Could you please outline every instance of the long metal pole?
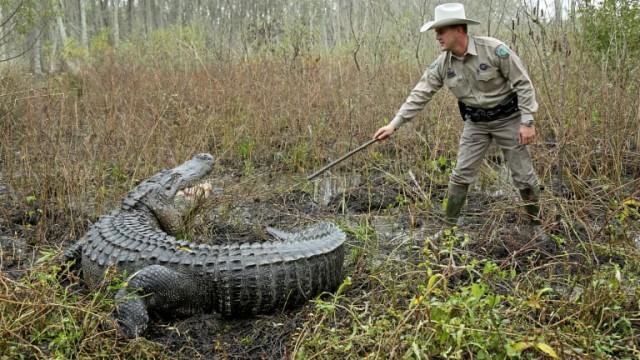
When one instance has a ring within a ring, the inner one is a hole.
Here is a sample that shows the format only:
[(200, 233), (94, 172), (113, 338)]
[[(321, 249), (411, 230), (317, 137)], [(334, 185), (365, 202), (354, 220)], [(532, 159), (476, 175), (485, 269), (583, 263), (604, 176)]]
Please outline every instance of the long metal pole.
[(323, 173), (356, 153), (364, 149), (370, 145), (374, 143), (379, 141), (379, 139), (372, 139), (361, 145), (357, 148), (344, 155), (338, 159), (330, 163), (324, 167), (307, 177), (307, 180), (311, 180), (315, 178)]

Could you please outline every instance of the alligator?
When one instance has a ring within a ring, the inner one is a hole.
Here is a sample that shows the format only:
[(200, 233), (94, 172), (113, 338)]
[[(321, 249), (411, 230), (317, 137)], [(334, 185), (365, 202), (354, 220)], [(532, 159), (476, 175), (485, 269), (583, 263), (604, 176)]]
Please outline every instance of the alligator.
[(210, 154), (199, 154), (175, 168), (164, 170), (142, 182), (124, 197), (119, 209), (101, 217), (92, 225), (85, 235), (65, 251), (66, 260), (75, 260), (84, 281), (91, 289), (103, 284), (108, 268), (130, 275), (125, 284), (116, 294), (116, 307), (113, 315), (122, 334), (129, 338), (141, 336), (149, 324), (150, 315), (174, 314), (180, 316), (216, 312), (226, 317), (249, 316), (268, 312), (299, 304), (326, 291), (332, 291), (341, 283), (345, 235), (337, 226), (329, 222), (321, 222), (301, 231), (289, 231), (267, 228), (266, 232), (274, 237), (271, 241), (219, 245), (199, 244), (173, 237), (179, 227), (181, 214), (174, 201), (177, 192), (195, 184), (212, 171), (214, 159)]

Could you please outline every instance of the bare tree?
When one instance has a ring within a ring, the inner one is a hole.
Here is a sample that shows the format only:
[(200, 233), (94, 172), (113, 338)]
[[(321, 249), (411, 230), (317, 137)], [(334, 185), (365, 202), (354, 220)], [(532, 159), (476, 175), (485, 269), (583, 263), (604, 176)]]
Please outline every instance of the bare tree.
[(554, 0), (554, 8), (555, 12), (554, 17), (556, 23), (560, 23), (562, 20), (562, 14), (563, 10), (562, 5), (563, 1), (561, 0)]
[(129, 36), (132, 36), (134, 32), (134, 0), (128, 0), (127, 3), (127, 18), (128, 30)]
[(56, 25), (57, 24), (51, 23), (49, 31), (49, 36), (51, 44), (50, 46), (49, 61), (49, 66), (48, 73), (56, 73), (58, 69), (57, 59), (58, 55), (58, 39)]
[(152, 12), (152, 0), (142, 0), (144, 3), (144, 13), (145, 33), (148, 37), (153, 29)]
[[(15, 1), (4, 1), (0, 2), (0, 62), (7, 61), (17, 58), (31, 51), (39, 40), (43, 29), (47, 23), (47, 12), (43, 10), (41, 5), (37, 2), (33, 0), (17, 0)], [(41, 43), (37, 44), (41, 49)]]
[(176, 23), (181, 26), (185, 26), (183, 14), (184, 12), (184, 4), (182, 0), (176, 0)]
[(152, 21), (155, 29), (158, 29), (162, 27), (161, 16), (161, 10), (159, 6), (157, 6), (156, 0), (148, 0), (150, 4), (151, 16)]
[(86, 8), (85, 4), (86, 0), (78, 0), (79, 6), (80, 27), (81, 41), (81, 45), (83, 49), (85, 57), (89, 55), (89, 42), (87, 29), (86, 12)]
[(57, 5), (59, 8), (57, 13), (56, 14), (56, 19), (57, 29), (59, 33), (60, 38), (62, 41), (63, 47), (67, 40), (67, 34), (66, 29), (63, 18), (64, 9), (62, 0), (57, 0)]
[[(56, 20), (57, 30), (59, 37), (61, 41), (61, 46), (64, 48), (68, 43), (68, 37), (63, 17), (64, 12), (64, 8), (62, 0), (57, 0), (57, 6), (59, 7), (56, 12)], [(79, 70), (78, 65), (72, 60), (65, 56), (61, 57), (63, 63), (68, 70), (73, 74), (78, 74)]]
[(34, 39), (34, 44), (33, 49), (31, 55), (31, 72), (38, 75), (43, 73), (42, 69), (41, 54), (41, 37), (39, 31), (33, 31), (31, 35)]
[(119, 0), (112, 0), (111, 4), (112, 8), (111, 14), (112, 14), (111, 22), (112, 38), (112, 43), (113, 47), (117, 49), (119, 46), (120, 35), (119, 26), (118, 12), (119, 6)]
[[(4, 42), (0, 42), (0, 59), (4, 58), (6, 55), (5, 48), (5, 44)], [(3, 8), (2, 4), (0, 4), (0, 19), (3, 19), (4, 15)]]

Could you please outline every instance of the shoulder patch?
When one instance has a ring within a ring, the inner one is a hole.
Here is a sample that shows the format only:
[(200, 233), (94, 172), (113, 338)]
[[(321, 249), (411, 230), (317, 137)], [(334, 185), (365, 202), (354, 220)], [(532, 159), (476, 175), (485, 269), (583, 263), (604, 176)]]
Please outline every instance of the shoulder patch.
[(507, 47), (504, 45), (502, 44), (495, 48), (495, 54), (500, 58), (507, 58), (509, 55), (509, 51)]
[(433, 69), (437, 67), (438, 64), (438, 60), (437, 59), (431, 63), (429, 67), (429, 69)]

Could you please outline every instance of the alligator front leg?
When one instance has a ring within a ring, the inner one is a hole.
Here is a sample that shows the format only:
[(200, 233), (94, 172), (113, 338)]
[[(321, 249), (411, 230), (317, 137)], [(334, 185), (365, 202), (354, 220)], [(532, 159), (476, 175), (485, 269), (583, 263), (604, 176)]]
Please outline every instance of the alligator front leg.
[(198, 303), (197, 293), (199, 287), (187, 275), (175, 270), (159, 265), (151, 265), (141, 269), (129, 277), (126, 287), (118, 291), (116, 295), (117, 304), (115, 317), (124, 335), (131, 338), (139, 336), (146, 330), (150, 312), (165, 313), (170, 310), (191, 313), (197, 307), (189, 304)]

